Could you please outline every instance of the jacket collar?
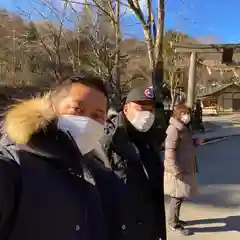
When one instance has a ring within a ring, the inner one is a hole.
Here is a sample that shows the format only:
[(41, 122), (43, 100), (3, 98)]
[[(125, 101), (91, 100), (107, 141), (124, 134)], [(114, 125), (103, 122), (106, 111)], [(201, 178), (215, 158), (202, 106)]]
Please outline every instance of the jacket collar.
[(185, 125), (184, 124), (173, 117), (171, 117), (169, 123), (178, 129), (179, 131), (183, 131), (183, 130), (187, 129)]
[(126, 128), (126, 118), (123, 112), (121, 112), (123, 111), (119, 112), (119, 114), (113, 119), (115, 123), (115, 126), (118, 127), (122, 128)]
[(80, 170), (80, 159), (82, 156), (75, 143), (71, 138), (63, 132), (57, 129), (56, 124), (57, 115), (53, 109), (50, 101), (48, 95), (43, 96), (45, 97), (31, 99), (20, 103), (12, 107), (5, 115), (3, 123), (3, 128), (5, 139), (8, 139), (8, 144), (10, 143), (16, 145), (18, 149), (27, 151), (39, 156), (46, 160), (50, 160), (65, 168), (70, 168)]

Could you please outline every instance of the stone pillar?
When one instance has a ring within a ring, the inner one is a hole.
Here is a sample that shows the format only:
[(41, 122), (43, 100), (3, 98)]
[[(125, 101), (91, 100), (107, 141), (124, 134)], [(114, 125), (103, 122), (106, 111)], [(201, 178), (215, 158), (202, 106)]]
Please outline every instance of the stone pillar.
[(196, 53), (194, 52), (191, 53), (190, 62), (189, 73), (188, 86), (187, 103), (187, 104), (189, 108), (193, 108), (195, 99), (196, 85), (196, 62), (197, 64), (196, 57)]

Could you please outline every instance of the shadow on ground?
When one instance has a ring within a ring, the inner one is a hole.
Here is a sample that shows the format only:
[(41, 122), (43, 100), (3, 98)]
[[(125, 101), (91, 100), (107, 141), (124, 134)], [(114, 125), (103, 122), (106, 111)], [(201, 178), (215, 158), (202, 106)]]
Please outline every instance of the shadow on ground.
[[(188, 221), (189, 228), (194, 232), (196, 233), (201, 232), (199, 233), (208, 232), (224, 232), (235, 231), (240, 232), (240, 216), (230, 216), (226, 218), (222, 218), (204, 219), (196, 220), (192, 221)], [(208, 224), (225, 224), (222, 226), (208, 226)], [(191, 227), (191, 225), (205, 225), (202, 227)]]
[(202, 146), (198, 149), (197, 158), (199, 172), (198, 175), (200, 194), (197, 198), (190, 201), (195, 204), (202, 204), (211, 205), (215, 207), (231, 208), (235, 208), (240, 207), (240, 176), (239, 172), (240, 166), (240, 136), (233, 136), (235, 137), (230, 137), (226, 140), (213, 144)]
[(232, 126), (233, 124), (233, 122), (227, 121), (211, 121), (211, 124), (219, 127)]

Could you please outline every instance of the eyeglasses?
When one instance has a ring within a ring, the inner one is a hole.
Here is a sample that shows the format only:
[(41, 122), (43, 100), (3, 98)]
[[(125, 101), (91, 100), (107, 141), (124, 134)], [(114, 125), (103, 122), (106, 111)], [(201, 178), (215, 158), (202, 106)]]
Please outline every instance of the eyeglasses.
[(82, 75), (77, 75), (79, 76), (74, 76), (70, 77), (70, 79), (72, 82), (76, 82), (85, 80), (88, 78), (86, 76)]
[(81, 74), (79, 75), (73, 76), (68, 79), (74, 83), (80, 82), (83, 81), (92, 81), (90, 80), (97, 81), (95, 80), (100, 81), (102, 82), (102, 79), (100, 77), (93, 75), (89, 74), (83, 75), (85, 74)]

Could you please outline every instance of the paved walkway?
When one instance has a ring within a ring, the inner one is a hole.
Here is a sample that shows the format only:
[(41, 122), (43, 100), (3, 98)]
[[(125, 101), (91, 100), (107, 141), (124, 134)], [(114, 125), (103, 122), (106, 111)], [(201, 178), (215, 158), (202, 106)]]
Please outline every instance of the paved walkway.
[(208, 206), (200, 206), (188, 203), (183, 206), (182, 213), (182, 219), (188, 220), (190, 224), (189, 226), (195, 233), (194, 235), (186, 237), (180, 236), (173, 233), (169, 233), (168, 240), (181, 240), (185, 239), (194, 240), (240, 240), (240, 208), (239, 212), (235, 209), (216, 208)]
[(213, 127), (213, 131), (208, 131), (204, 133), (198, 134), (196, 135), (199, 136), (200, 136), (206, 139), (217, 138), (223, 137), (236, 135), (240, 135), (240, 114), (235, 114), (231, 115), (208, 117), (204, 117), (203, 121), (204, 119), (205, 123), (206, 121), (211, 122), (209, 123), (219, 126), (214, 128)]
[(240, 120), (240, 113), (234, 113), (230, 114), (215, 116), (203, 116), (203, 121), (208, 121), (218, 123), (221, 125), (225, 123), (225, 124), (235, 122), (239, 122)]
[(232, 125), (234, 126), (224, 127), (226, 128), (221, 128), (216, 131), (211, 131), (201, 134), (196, 135), (199, 136), (200, 136), (206, 139), (213, 138), (223, 137), (228, 136), (240, 135), (240, 126), (236, 126)]
[(199, 176), (200, 196), (190, 202), (186, 202), (183, 206), (181, 217), (184, 221), (189, 219), (190, 223), (189, 227), (196, 233), (192, 236), (184, 237), (177, 235), (174, 233), (169, 233), (168, 240), (181, 240), (185, 239), (196, 240), (240, 240), (240, 136), (234, 136), (220, 142), (199, 147), (197, 157), (199, 168), (198, 178)]

